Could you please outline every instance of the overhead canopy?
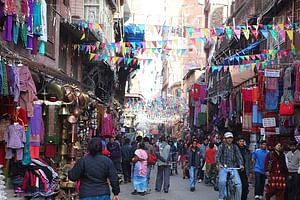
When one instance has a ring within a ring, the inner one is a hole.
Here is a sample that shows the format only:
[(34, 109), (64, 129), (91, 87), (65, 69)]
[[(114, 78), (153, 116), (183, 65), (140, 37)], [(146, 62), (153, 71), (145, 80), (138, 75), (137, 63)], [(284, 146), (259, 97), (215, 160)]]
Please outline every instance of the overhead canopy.
[(254, 77), (255, 75), (254, 71), (250, 69), (246, 69), (246, 70), (239, 72), (240, 71), (236, 72), (231, 72), (231, 80), (232, 78), (233, 87), (235, 87), (240, 84)]
[(131, 25), (127, 25), (124, 27), (125, 37), (125, 42), (140, 42), (144, 41), (145, 35), (145, 26), (143, 25), (129, 24)]

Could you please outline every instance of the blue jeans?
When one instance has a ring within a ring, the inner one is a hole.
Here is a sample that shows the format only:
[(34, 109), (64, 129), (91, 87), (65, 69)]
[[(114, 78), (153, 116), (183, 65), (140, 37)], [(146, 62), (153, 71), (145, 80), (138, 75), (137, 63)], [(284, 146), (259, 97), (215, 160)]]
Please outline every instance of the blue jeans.
[(189, 178), (190, 182), (189, 180), (190, 186), (190, 188), (195, 188), (195, 187), (197, 180), (197, 176), (198, 168), (193, 166), (190, 166), (189, 170), (190, 180)]
[(234, 169), (231, 169), (221, 168), (219, 172), (219, 199), (223, 199), (227, 196), (226, 193), (226, 183), (227, 173), (229, 172), (232, 174), (234, 183), (236, 188), (235, 195), (234, 199), (236, 200), (240, 200), (241, 198), (242, 191), (242, 187), (241, 180), (239, 175), (238, 170)]
[(90, 197), (80, 198), (80, 200), (111, 200), (110, 196), (108, 195), (102, 195), (100, 196)]

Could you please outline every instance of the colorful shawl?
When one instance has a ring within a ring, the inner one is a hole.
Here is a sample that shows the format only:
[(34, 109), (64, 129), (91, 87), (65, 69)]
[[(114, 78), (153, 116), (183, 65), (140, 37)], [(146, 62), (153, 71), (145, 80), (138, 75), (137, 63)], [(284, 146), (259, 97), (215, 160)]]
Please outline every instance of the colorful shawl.
[(147, 176), (147, 163), (148, 155), (146, 151), (142, 149), (137, 149), (135, 152), (135, 154), (138, 158), (143, 160), (144, 161), (139, 161), (136, 163), (138, 166), (138, 167), (139, 173), (138, 171), (139, 176)]

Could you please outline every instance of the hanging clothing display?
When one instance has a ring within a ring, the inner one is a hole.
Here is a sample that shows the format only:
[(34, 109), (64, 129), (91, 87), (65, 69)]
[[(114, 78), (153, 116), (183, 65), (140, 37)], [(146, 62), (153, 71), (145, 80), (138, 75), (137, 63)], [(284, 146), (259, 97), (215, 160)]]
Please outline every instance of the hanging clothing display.
[(24, 146), (24, 150), (22, 164), (25, 165), (29, 165), (31, 163), (30, 150), (30, 139), (31, 129), (30, 125), (29, 125), (26, 130), (26, 142)]
[(13, 155), (13, 150), (17, 151), (16, 152), (16, 159), (18, 160), (22, 160), (23, 158), (23, 152), (24, 144), (26, 143), (26, 139), (25, 130), (23, 126), (22, 127), (19, 123), (15, 123), (12, 125), (8, 126), (7, 130), (6, 130), (4, 138), (5, 138), (6, 146), (6, 159), (12, 159)]
[(27, 114), (25, 109), (21, 107), (17, 107), (16, 112), (16, 118), (18, 123), (24, 127), (26, 127), (28, 124), (27, 118)]
[(265, 110), (267, 111), (271, 111), (278, 110), (278, 104), (279, 94), (279, 90), (272, 91), (268, 91), (268, 89), (265, 94)]
[(296, 76), (295, 74), (296, 78), (295, 76), (296, 83), (295, 86), (294, 101), (295, 105), (300, 105), (300, 64), (299, 64), (295, 66)]
[(108, 113), (105, 113), (102, 120), (102, 130), (101, 132), (102, 136), (108, 137), (112, 137), (114, 133), (113, 132), (113, 119), (112, 114)]
[(39, 38), (40, 43), (39, 46), (39, 53), (42, 55), (46, 54), (45, 53), (45, 49), (48, 37), (47, 39), (47, 5), (45, 0), (41, 0), (41, 31), (41, 36)]
[(27, 33), (27, 46), (26, 48), (30, 50), (32, 50), (33, 46), (33, 13), (34, 15), (33, 6), (33, 1), (35, 0), (28, 0), (29, 14), (27, 19), (27, 23), (28, 29), (27, 27), (28, 32)]
[(36, 100), (37, 99), (36, 94), (37, 94), (36, 89), (36, 87), (30, 72), (28, 67), (24, 65), (22, 65), (19, 70), (20, 76), (20, 106), (25, 109), (27, 113), (27, 117), (32, 117), (33, 115), (33, 106), (34, 100)]
[(265, 72), (261, 71), (259, 72), (258, 73), (258, 95), (257, 93), (258, 99), (258, 111), (263, 112), (265, 107), (264, 104), (265, 106), (264, 97), (264, 73)]
[(30, 145), (33, 146), (40, 146), (43, 141), (44, 135), (44, 125), (42, 115), (42, 105), (36, 103), (35, 105), (34, 103), (34, 111), (33, 115), (30, 119), (31, 132), (30, 137)]

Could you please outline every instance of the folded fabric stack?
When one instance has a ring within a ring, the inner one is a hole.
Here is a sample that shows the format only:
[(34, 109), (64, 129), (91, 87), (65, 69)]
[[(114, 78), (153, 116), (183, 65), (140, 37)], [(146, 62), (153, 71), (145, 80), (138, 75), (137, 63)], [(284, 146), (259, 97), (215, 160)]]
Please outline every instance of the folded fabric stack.
[(6, 186), (4, 185), (6, 184), (5, 180), (5, 176), (3, 174), (3, 167), (4, 166), (0, 165), (0, 198), (1, 200), (5, 200), (9, 198), (7, 198), (7, 193), (5, 191)]

